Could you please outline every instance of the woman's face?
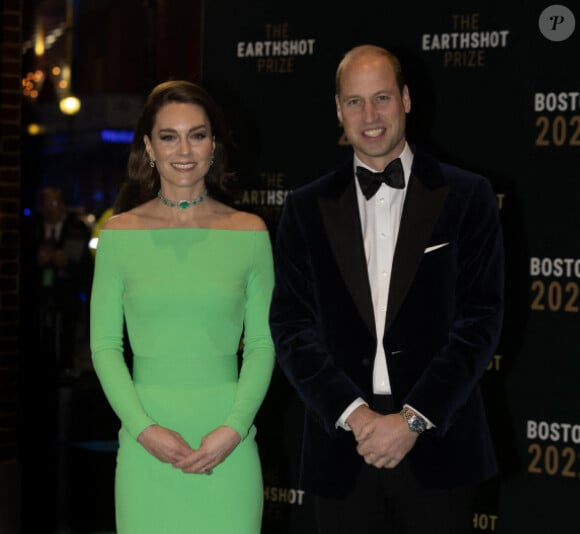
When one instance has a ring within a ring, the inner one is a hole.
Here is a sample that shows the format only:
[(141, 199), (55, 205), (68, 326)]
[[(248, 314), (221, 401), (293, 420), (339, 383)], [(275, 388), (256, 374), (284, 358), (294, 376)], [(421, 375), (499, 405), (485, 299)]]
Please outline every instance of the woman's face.
[(148, 155), (156, 164), (161, 180), (162, 185), (168, 187), (186, 187), (190, 188), (204, 184), (204, 179), (211, 165), (215, 143), (208, 118), (203, 108), (195, 104), (181, 103), (169, 103), (162, 107), (157, 114), (152, 128), (151, 137), (144, 135), (144, 141)]

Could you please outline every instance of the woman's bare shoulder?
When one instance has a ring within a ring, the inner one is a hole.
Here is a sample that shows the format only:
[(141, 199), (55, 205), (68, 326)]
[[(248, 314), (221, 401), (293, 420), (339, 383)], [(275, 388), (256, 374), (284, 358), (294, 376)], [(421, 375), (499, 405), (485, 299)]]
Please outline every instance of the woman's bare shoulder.
[(105, 223), (101, 229), (107, 230), (126, 229), (132, 229), (136, 228), (136, 219), (133, 215), (128, 212), (123, 213), (114, 215), (109, 218)]
[(259, 231), (267, 230), (267, 226), (263, 219), (256, 214), (239, 210), (232, 206), (217, 201), (213, 201), (212, 210), (212, 222), (208, 225), (215, 228), (234, 230)]
[(230, 219), (231, 227), (235, 230), (258, 231), (262, 231), (267, 230), (267, 226), (264, 220), (259, 216), (255, 214), (243, 211), (235, 210), (232, 214)]
[(150, 227), (150, 218), (148, 215), (148, 208), (147, 203), (130, 210), (110, 217), (103, 226), (103, 229), (145, 229)]

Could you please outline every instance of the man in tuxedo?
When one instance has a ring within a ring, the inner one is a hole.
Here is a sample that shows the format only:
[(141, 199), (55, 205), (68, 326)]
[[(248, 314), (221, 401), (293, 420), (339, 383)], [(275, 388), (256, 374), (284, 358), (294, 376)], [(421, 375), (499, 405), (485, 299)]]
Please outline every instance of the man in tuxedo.
[(500, 334), (503, 309), (503, 245), (496, 201), (488, 180), (478, 175), (434, 160), (407, 144), (405, 129), (412, 102), (397, 58), (386, 49), (364, 44), (347, 52), (336, 70), (336, 103), (337, 115), (355, 154), (346, 164), (289, 194), (277, 229), (275, 252), (276, 282), (271, 309), (271, 325), (279, 364), (306, 407), (300, 477), (303, 489), (314, 495), (319, 534), (350, 534), (370, 532), (459, 534), (473, 531), (471, 502), (475, 485), (496, 475), (497, 465), (478, 383), (494, 353)]

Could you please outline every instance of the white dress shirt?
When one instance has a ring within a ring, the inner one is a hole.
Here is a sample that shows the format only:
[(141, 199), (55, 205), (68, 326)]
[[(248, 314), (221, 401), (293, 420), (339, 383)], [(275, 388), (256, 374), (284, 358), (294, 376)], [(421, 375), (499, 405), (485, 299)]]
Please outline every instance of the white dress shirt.
[[(403, 206), (412, 164), (413, 155), (407, 143), (400, 157), (404, 172), (405, 184), (405, 189), (396, 189), (383, 183), (375, 195), (367, 201), (360, 188), (358, 180), (356, 180), (357, 197), (364, 243), (376, 327), (377, 349), (374, 361), (373, 376), (373, 390), (375, 394), (391, 394), (391, 387), (386, 362), (386, 358), (382, 341), (384, 334), (388, 297), (394, 253), (399, 229)], [(353, 165), (368, 167), (359, 161), (355, 156)], [(378, 169), (368, 169), (376, 173)]]
[(63, 221), (58, 222), (53, 224), (45, 223), (44, 226), (44, 236), (46, 241), (52, 240), (57, 241), (59, 240), (62, 231)]
[[(361, 190), (357, 179), (355, 177), (357, 199), (360, 217), (375, 320), (377, 345), (373, 370), (373, 390), (375, 394), (391, 394), (391, 389), (383, 343), (388, 297), (394, 252), (399, 230), (402, 211), (413, 160), (413, 153), (407, 143), (400, 156), (404, 173), (405, 189), (393, 188), (383, 183), (373, 197), (367, 201)], [(336, 424), (350, 431), (345, 421), (355, 408), (367, 402), (359, 398), (349, 405)], [(365, 167), (374, 172), (380, 171), (370, 168), (359, 160), (355, 154), (353, 172), (356, 177), (356, 166)]]

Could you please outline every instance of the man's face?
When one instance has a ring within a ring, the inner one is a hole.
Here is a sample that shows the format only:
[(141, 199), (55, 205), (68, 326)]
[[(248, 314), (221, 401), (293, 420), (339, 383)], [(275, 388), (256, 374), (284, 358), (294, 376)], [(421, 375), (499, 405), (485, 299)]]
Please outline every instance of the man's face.
[(350, 59), (344, 66), (340, 80), (340, 93), (336, 96), (337, 116), (343, 127), (347, 138), (360, 160), (376, 170), (381, 170), (403, 150), (405, 142), (406, 113), (410, 112), (411, 102), (407, 86), (401, 92), (397, 84), (395, 72), (388, 58), (372, 54), (367, 54)]
[(43, 192), (42, 201), (42, 208), (44, 217), (48, 223), (53, 224), (61, 220), (65, 213), (65, 208), (60, 193), (55, 190), (49, 189)]

